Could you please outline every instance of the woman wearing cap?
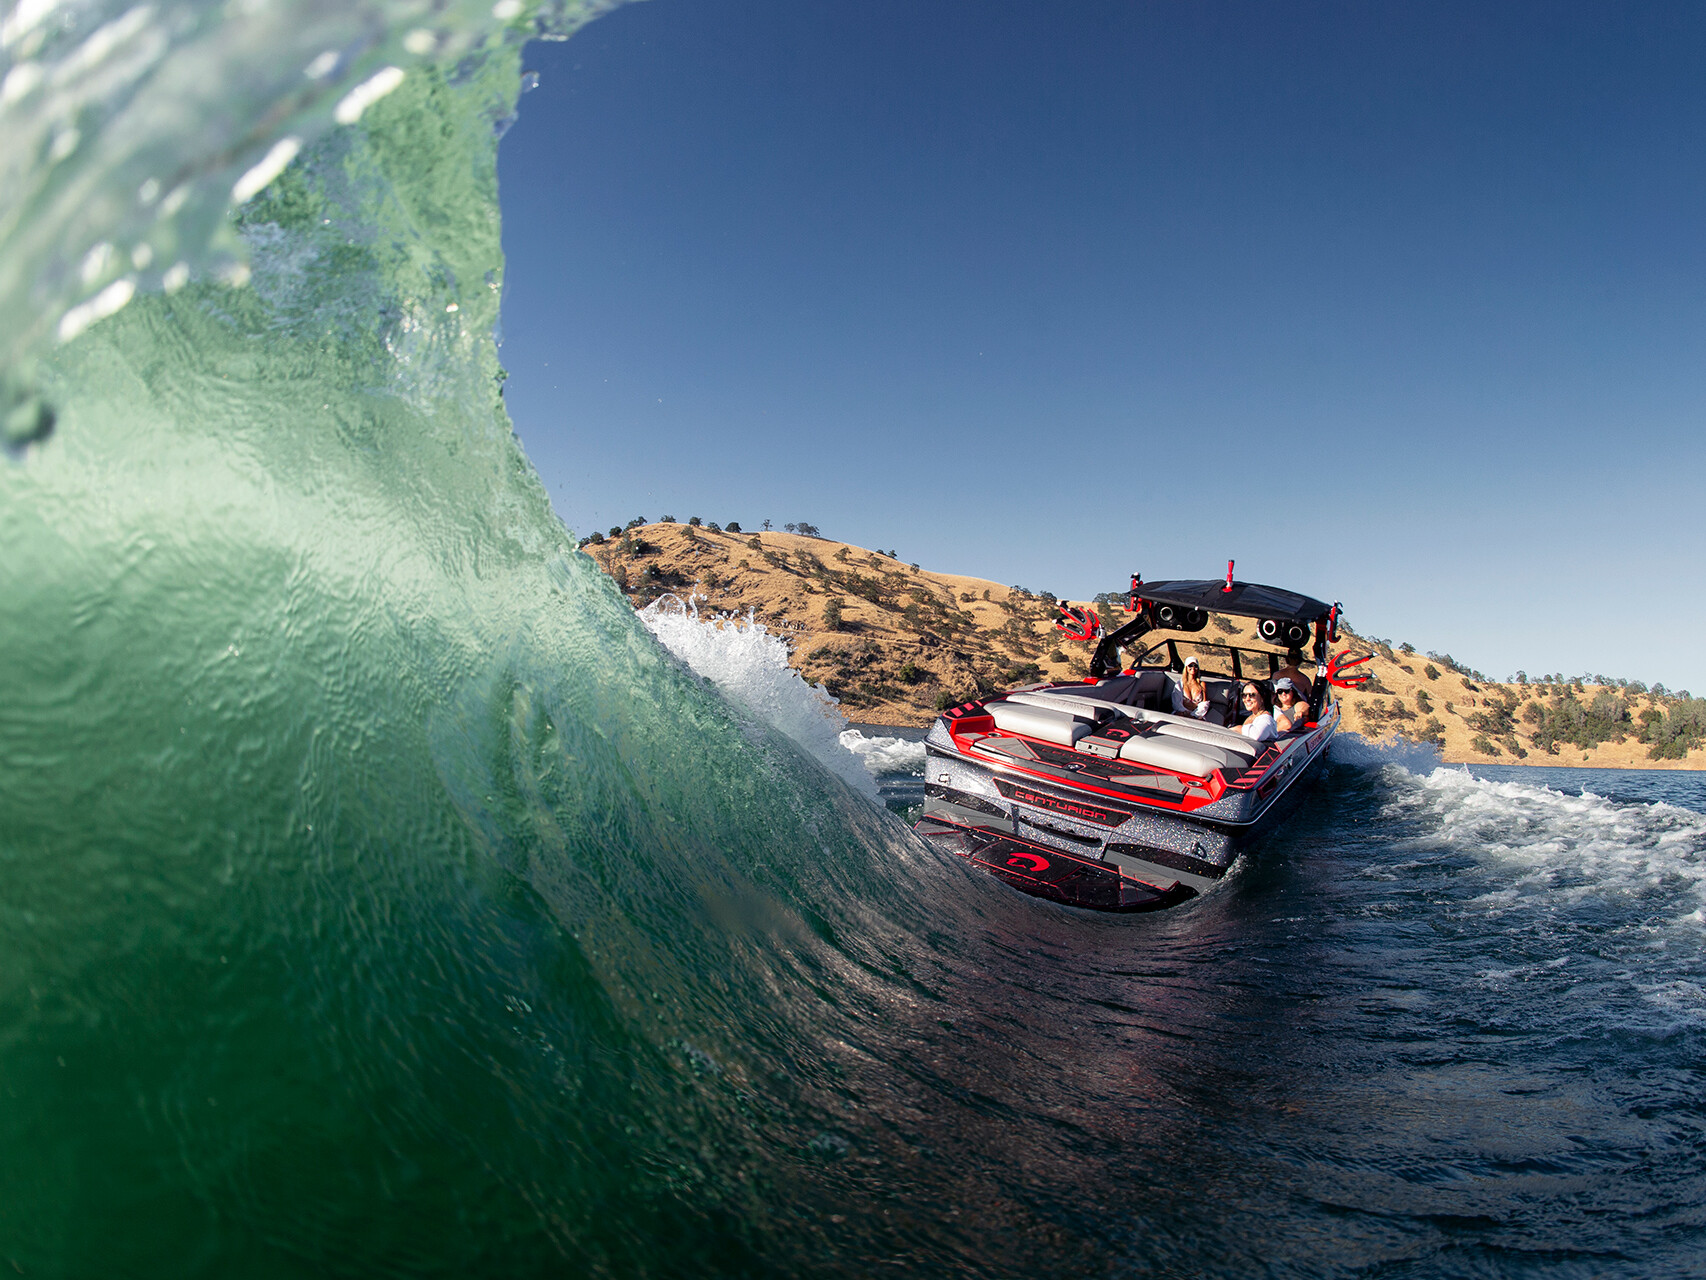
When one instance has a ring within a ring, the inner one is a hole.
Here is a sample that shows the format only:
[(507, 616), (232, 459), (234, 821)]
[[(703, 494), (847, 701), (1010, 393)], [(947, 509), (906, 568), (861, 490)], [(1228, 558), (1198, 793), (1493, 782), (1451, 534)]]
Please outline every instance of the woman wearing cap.
[(1206, 718), (1210, 707), (1207, 689), (1201, 677), (1199, 660), (1194, 654), (1185, 659), (1181, 681), (1172, 687), (1172, 704), (1174, 714), (1191, 716), (1197, 718)]
[(1273, 741), (1278, 737), (1275, 721), (1266, 692), (1259, 684), (1247, 682), (1243, 685), (1241, 696), (1242, 710), (1247, 719), (1237, 728), (1240, 733), (1257, 742)]
[(1290, 733), (1300, 731), (1305, 727), (1310, 717), (1310, 705), (1299, 696), (1295, 683), (1289, 676), (1279, 676), (1274, 682), (1276, 705), (1272, 713), (1279, 733)]

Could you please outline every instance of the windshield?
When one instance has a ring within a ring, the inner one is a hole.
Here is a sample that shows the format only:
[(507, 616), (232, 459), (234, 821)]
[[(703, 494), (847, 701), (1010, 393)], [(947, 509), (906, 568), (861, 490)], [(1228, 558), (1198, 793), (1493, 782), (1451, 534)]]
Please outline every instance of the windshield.
[(1121, 650), (1121, 668), (1180, 671), (1186, 657), (1194, 655), (1198, 658), (1204, 677), (1234, 679), (1266, 679), (1288, 664), (1285, 651), (1233, 643), (1229, 640), (1206, 640), (1200, 634), (1183, 636), (1151, 632)]

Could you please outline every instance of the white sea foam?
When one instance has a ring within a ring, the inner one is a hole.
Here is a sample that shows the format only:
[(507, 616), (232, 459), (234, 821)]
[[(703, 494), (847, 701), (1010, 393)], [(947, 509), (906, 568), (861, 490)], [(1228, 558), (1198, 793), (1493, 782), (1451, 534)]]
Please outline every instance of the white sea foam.
[(1674, 923), (1695, 928), (1706, 921), (1706, 815), (1662, 802), (1633, 803), (1610, 800), (1585, 789), (1580, 795), (1552, 789), (1540, 781), (1478, 778), (1465, 767), (1444, 764), (1435, 748), (1394, 739), (1376, 742), (1343, 733), (1333, 742), (1333, 758), (1340, 764), (1380, 769), (1392, 786), (1386, 804), (1387, 817), (1420, 819), (1425, 831), (1396, 844), (1397, 851), (1424, 857), (1442, 849), (1463, 853), (1504, 872), (1503, 886), (1483, 896), (1482, 904), (1492, 909), (1541, 905), (1558, 910), (1612, 895), (1650, 895), (1671, 900), (1679, 893), (1688, 907)]
[(788, 645), (749, 613), (744, 618), (725, 614), (700, 617), (696, 597), (685, 601), (666, 594), (638, 614), (645, 626), (694, 672), (715, 684), (729, 699), (795, 741), (858, 792), (874, 800), (879, 794), (863, 755), (843, 746), (848, 724), (836, 701), (821, 684), (811, 686), (790, 666)]
[(921, 772), (926, 756), (924, 744), (892, 736), (867, 736), (858, 730), (848, 729), (840, 734), (840, 746), (862, 760), (867, 770), (877, 777)]
[(1504, 866), (1513, 877), (1501, 895), (1513, 899), (1542, 891), (1558, 905), (1602, 894), (1692, 890), (1690, 897), (1698, 904), (1706, 878), (1706, 816), (1665, 803), (1619, 803), (1589, 792), (1573, 795), (1525, 782), (1478, 779), (1464, 769), (1438, 768), (1422, 779), (1419, 800), (1438, 822), (1435, 833), (1429, 839)]
[(1486, 918), (1480, 934), (1527, 939), (1507, 956), (1476, 973), (1477, 984), (1492, 991), (1527, 990), (1570, 1009), (1583, 1000), (1583, 1022), (1662, 1040), (1706, 1027), (1706, 814), (1665, 802), (1622, 802), (1584, 790), (1579, 794), (1552, 789), (1541, 780), (1476, 778), (1466, 767), (1442, 765), (1437, 756), (1402, 743), (1371, 744), (1354, 739), (1333, 750), (1341, 764), (1376, 766), (1387, 788), (1380, 827), (1410, 833), (1388, 844), (1365, 874), (1389, 881), (1466, 856), (1486, 873), (1482, 889), (1462, 906)]

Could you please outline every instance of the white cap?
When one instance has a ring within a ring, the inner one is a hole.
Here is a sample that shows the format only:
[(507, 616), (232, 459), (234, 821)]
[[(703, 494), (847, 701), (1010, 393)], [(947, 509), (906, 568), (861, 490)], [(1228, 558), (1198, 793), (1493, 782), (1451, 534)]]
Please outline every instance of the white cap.
[(1189, 666), (1195, 665), (1200, 667), (1200, 663), (1198, 658), (1195, 654), (1186, 657), (1182, 665)]

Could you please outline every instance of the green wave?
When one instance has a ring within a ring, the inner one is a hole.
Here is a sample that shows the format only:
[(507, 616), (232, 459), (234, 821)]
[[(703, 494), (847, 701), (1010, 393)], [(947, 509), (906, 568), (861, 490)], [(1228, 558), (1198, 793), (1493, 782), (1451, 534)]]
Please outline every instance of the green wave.
[(354, 127), (326, 132), (233, 220), (253, 273), (244, 287), (207, 279), (137, 299), (42, 358), (32, 374), (59, 416), (56, 434), (0, 468), (0, 742), (7, 780), (0, 792), (0, 1253), (32, 1275), (699, 1273), (818, 1269), (788, 1224), (809, 1205), (850, 1202), (833, 1158), (856, 1126), (840, 1093), (873, 1060), (837, 1061), (867, 1014), (915, 997), (895, 958), (911, 949), (925, 856), (895, 822), (732, 709), (661, 650), (557, 520), (506, 419), (494, 338), (502, 282), (494, 139), (519, 90), (516, 49), (501, 42), (448, 66), (419, 66)]

